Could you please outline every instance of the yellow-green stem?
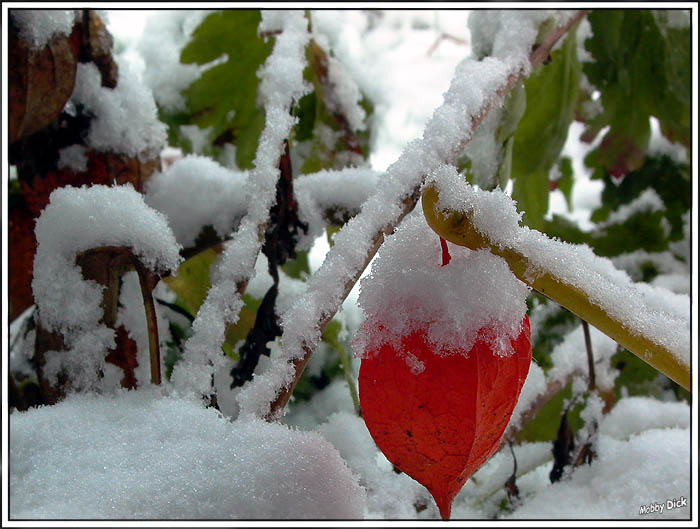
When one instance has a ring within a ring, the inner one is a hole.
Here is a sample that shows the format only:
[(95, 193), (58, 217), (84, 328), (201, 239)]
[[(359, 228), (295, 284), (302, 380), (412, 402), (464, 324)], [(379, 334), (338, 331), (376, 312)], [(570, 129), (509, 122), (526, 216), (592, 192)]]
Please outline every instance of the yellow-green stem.
[(594, 296), (588, 293), (580, 287), (566, 282), (549, 270), (533, 278), (526, 273), (530, 267), (528, 257), (515, 249), (507, 247), (498, 247), (473, 227), (471, 216), (454, 212), (443, 212), (438, 206), (438, 193), (434, 187), (429, 187), (423, 192), (422, 201), (423, 209), (427, 222), (436, 233), (452, 243), (474, 249), (488, 249), (505, 260), (516, 277), (534, 289), (556, 302), (592, 325), (687, 390), (691, 392), (691, 379), (689, 365), (682, 363), (669, 349), (657, 343), (649, 336), (631, 331), (624, 321), (610, 314), (591, 301)]

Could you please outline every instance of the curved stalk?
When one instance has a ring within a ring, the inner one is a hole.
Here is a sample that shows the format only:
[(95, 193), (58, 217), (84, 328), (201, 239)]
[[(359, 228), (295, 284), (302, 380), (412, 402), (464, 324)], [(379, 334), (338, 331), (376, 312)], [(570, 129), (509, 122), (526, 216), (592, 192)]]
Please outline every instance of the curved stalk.
[(422, 200), (423, 211), (429, 225), (439, 235), (450, 242), (473, 249), (487, 249), (504, 259), (516, 277), (534, 289), (556, 302), (592, 325), (640, 358), (687, 390), (691, 392), (691, 379), (689, 366), (681, 362), (670, 350), (654, 341), (652, 336), (633, 333), (623, 321), (607, 312), (590, 300), (595, 297), (578, 286), (566, 282), (551, 271), (546, 271), (534, 279), (528, 274), (529, 264), (529, 257), (508, 246), (498, 246), (474, 228), (471, 214), (463, 214), (455, 212), (443, 212), (438, 206), (438, 191), (433, 187), (427, 187), (423, 193)]

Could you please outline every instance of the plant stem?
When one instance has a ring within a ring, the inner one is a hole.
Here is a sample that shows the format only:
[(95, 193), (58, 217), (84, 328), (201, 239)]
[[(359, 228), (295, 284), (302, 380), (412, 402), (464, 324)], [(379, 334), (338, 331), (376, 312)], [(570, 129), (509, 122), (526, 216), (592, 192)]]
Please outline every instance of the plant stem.
[(152, 291), (158, 280), (157, 276), (148, 271), (135, 256), (133, 260), (136, 271), (138, 275), (143, 299), (148, 332), (151, 374), (151, 383), (157, 385), (161, 384), (160, 350), (156, 311)]
[(594, 391), (596, 386), (595, 375), (595, 370), (594, 359), (590, 335), (589, 326), (588, 322), (584, 320), (581, 320), (583, 329), (586, 349), (588, 361), (589, 381), (589, 390)]

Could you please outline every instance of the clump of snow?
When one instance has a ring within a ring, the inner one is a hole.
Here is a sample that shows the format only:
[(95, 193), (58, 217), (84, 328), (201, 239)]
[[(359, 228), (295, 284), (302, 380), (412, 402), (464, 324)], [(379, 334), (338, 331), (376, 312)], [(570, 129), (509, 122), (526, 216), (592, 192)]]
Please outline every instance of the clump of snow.
[(690, 427), (691, 409), (685, 402), (664, 402), (647, 397), (627, 397), (618, 401), (613, 409), (605, 416), (600, 426), (600, 433), (622, 441), (627, 440), (645, 431), (657, 428), (677, 428), (686, 429)]
[[(690, 519), (690, 481), (689, 476), (690, 458), (689, 429), (651, 429), (633, 437), (628, 441), (620, 441), (604, 435), (600, 436), (596, 449), (597, 456), (590, 465), (579, 466), (568, 479), (551, 484), (542, 479), (537, 490), (522, 499), (522, 504), (506, 518), (517, 519), (561, 519)], [(673, 509), (664, 508), (663, 512), (643, 514), (642, 508), (653, 503), (662, 503), (666, 508), (666, 501), (681, 498), (686, 498), (686, 506)]]
[(630, 202), (622, 205), (612, 212), (605, 221), (598, 225), (602, 228), (618, 223), (622, 223), (635, 214), (642, 212), (652, 212), (665, 210), (664, 203), (654, 189), (648, 188), (636, 198)]
[(12, 9), (10, 12), (12, 19), (18, 26), (20, 38), (30, 43), (34, 49), (39, 49), (47, 45), (51, 39), (57, 36), (67, 36), (71, 34), (77, 16), (80, 11), (72, 10), (64, 10), (44, 9), (40, 10), (24, 9)]
[(475, 56), (480, 57), (488, 55), (513, 63), (526, 63), (530, 48), (535, 41), (540, 25), (550, 17), (554, 17), (556, 22), (563, 23), (563, 18), (566, 14), (548, 10), (479, 10), (471, 13), (468, 22), (472, 40), (472, 46)]
[(688, 159), (689, 151), (687, 147), (680, 143), (673, 143), (662, 134), (658, 119), (654, 117), (650, 119), (652, 135), (649, 144), (648, 151), (649, 155), (663, 156), (664, 155), (668, 156), (675, 162), (681, 164), (688, 164)]
[(523, 416), (531, 407), (541, 395), (545, 394), (547, 387), (547, 379), (542, 368), (534, 361), (532, 361), (527, 376), (522, 388), (517, 402), (505, 431), (505, 435), (508, 436), (514, 431), (518, 431), (522, 425)]
[(514, 470), (514, 456), (517, 463), (517, 478), (516, 483), (522, 495), (528, 490), (524, 481), (528, 479), (528, 474), (534, 471), (541, 466), (550, 463), (552, 456), (552, 445), (548, 442), (539, 442), (535, 443), (522, 443), (512, 446), (513, 452), (507, 447), (498, 451), (481, 467), (467, 481), (462, 489), (455, 498), (452, 511), (452, 519), (476, 518), (481, 519), (497, 519), (501, 513), (500, 504), (506, 496), (506, 489), (504, 485), (511, 476)]
[(140, 83), (127, 62), (117, 57), (116, 60), (119, 67), (119, 74), (116, 87), (113, 89), (101, 86), (101, 75), (95, 63), (78, 63), (74, 91), (71, 97), (71, 102), (76, 105), (83, 105), (87, 111), (94, 115), (85, 140), (87, 146), (100, 151), (120, 153), (146, 160), (157, 158), (166, 143), (166, 126), (158, 120), (156, 107), (151, 91)]
[(687, 9), (674, 9), (658, 10), (651, 10), (655, 20), (664, 34), (666, 33), (666, 28), (681, 29), (687, 28), (690, 26), (691, 18), (691, 11)]
[(210, 134), (213, 130), (213, 127), (207, 127), (203, 129), (194, 123), (193, 125), (180, 125), (179, 129), (181, 134), (190, 142), (192, 152), (199, 154), (203, 153), (204, 149), (209, 143)]
[(501, 122), (502, 112), (501, 108), (494, 108), (482, 122), (463, 152), (471, 160), (470, 172), (474, 178), (474, 183), (485, 189), (495, 188), (497, 174), (502, 156), (502, 145), (497, 141), (496, 136), (497, 129)]
[(352, 130), (364, 130), (366, 127), (365, 122), (366, 114), (363, 108), (359, 104), (362, 98), (359, 88), (352, 77), (350, 77), (341, 64), (336, 58), (328, 55), (328, 79), (333, 91), (331, 99), (333, 103), (331, 110), (340, 113), (346, 117), (349, 125)]
[(310, 247), (314, 240), (323, 233), (323, 229), (328, 225), (329, 219), (342, 223), (344, 217), (350, 217), (358, 213), (363, 203), (376, 187), (379, 181), (380, 173), (367, 168), (353, 168), (349, 167), (341, 170), (323, 170), (316, 173), (300, 176), (294, 180), (294, 186), (295, 196), (298, 202), (301, 220), (309, 225), (309, 230), (299, 241), (298, 248), (303, 249)]
[(551, 239), (539, 232), (519, 225), (519, 215), (512, 200), (500, 191), (486, 192), (465, 184), (454, 167), (444, 166), (431, 178), (439, 192), (439, 208), (446, 210), (454, 210), (472, 214), (473, 227), (499, 249), (510, 248), (527, 258), (530, 266), (528, 273), (534, 280), (546, 271), (586, 293), (591, 301), (619, 321), (624, 322), (633, 334), (646, 337), (669, 350), (682, 364), (689, 365), (690, 353), (690, 299), (686, 296), (672, 293), (664, 289), (657, 289), (645, 283), (633, 283), (625, 272), (616, 269), (610, 260), (596, 256), (588, 245), (574, 245)]
[(367, 503), (365, 517), (372, 519), (407, 519), (416, 517), (415, 503), (428, 506), (433, 517), (437, 516), (437, 510), (434, 503), (426, 489), (416, 481), (405, 474), (396, 474), (392, 465), (379, 450), (369, 434), (362, 419), (352, 412), (343, 411), (333, 413), (316, 429), (322, 436), (333, 444), (353, 472), (361, 476), (359, 484), (367, 489)]
[[(288, 413), (282, 418), (282, 422), (293, 428), (298, 428), (304, 430), (314, 430), (330, 419), (331, 414), (337, 413), (345, 415), (357, 416), (354, 410), (347, 384), (344, 379), (334, 378), (329, 385), (312, 395), (308, 403), (294, 402), (290, 405)], [(324, 357), (320, 350), (313, 356), (311, 361), (317, 357)], [(361, 423), (359, 427), (367, 433), (367, 428)], [(331, 437), (323, 435), (340, 448)], [(364, 474), (359, 469), (353, 469), (360, 474)], [(346, 426), (350, 428), (350, 420)]]
[(113, 331), (99, 322), (101, 313), (102, 289), (96, 282), (83, 280), (80, 270), (75, 264), (76, 256), (83, 251), (104, 246), (130, 247), (145, 267), (158, 272), (175, 271), (181, 260), (178, 245), (163, 215), (147, 206), (142, 196), (130, 184), (119, 187), (95, 186), (78, 188), (68, 187), (57, 188), (50, 196), (50, 202), (36, 222), (36, 236), (38, 244), (34, 265), (33, 291), (42, 325), (48, 330), (62, 333), (69, 351), (47, 353), (47, 376), (54, 379), (62, 368), (68, 371), (76, 389), (89, 388), (95, 381), (95, 373), (104, 363), (105, 351), (114, 345)]
[(67, 168), (71, 169), (77, 172), (82, 172), (87, 171), (88, 161), (86, 154), (86, 149), (83, 145), (77, 144), (63, 148), (59, 152), (59, 159), (57, 163), (58, 169)]
[(231, 423), (211, 408), (205, 409), (193, 399), (166, 395), (156, 388), (105, 395), (73, 395), (57, 405), (13, 414), (10, 421), (12, 444), (10, 448), (10, 516), (15, 519), (310, 519), (361, 519), (365, 510), (365, 492), (334, 447), (317, 433), (294, 431), (282, 425), (249, 418)]
[(529, 288), (514, 276), (503, 259), (485, 250), (474, 251), (455, 245), (448, 245), (451, 257), (449, 264), (442, 266), (440, 238), (429, 228), (422, 213), (408, 217), (393, 235), (388, 236), (373, 262), (370, 274), (361, 280), (359, 304), (367, 317), (352, 342), (357, 355), (364, 356), (388, 343), (399, 349), (402, 338), (422, 329), (438, 355), (460, 354), (467, 355), (476, 341), (481, 338), (493, 343), (495, 353), (506, 356), (513, 353), (510, 340), (515, 340), (521, 331)]
[(157, 104), (168, 112), (176, 112), (185, 109), (185, 100), (181, 92), (200, 76), (200, 67), (195, 64), (184, 64), (179, 61), (182, 49), (188, 41), (193, 31), (210, 12), (199, 10), (159, 11), (157, 17), (149, 18), (138, 45), (138, 49), (146, 65), (143, 74), (144, 83), (152, 89)]
[(8, 369), (13, 373), (21, 373), (27, 377), (36, 378), (35, 368), (31, 360), (34, 356), (35, 352), (35, 342), (36, 332), (33, 319), (36, 307), (32, 305), (12, 321), (9, 326)]
[(184, 247), (192, 247), (197, 237), (205, 226), (211, 226), (222, 239), (230, 234), (236, 221), (245, 215), (249, 201), (244, 193), (247, 173), (230, 170), (222, 166), (208, 157), (189, 155), (178, 160), (163, 172), (152, 175), (147, 184), (145, 200), (147, 204), (165, 215), (179, 243)]
[(634, 281), (641, 281), (643, 277), (642, 265), (651, 264), (662, 275), (684, 276), (686, 283), (690, 284), (689, 277), (690, 274), (688, 265), (678, 259), (670, 252), (663, 252), (651, 253), (644, 250), (638, 250), (610, 258), (616, 267), (626, 271)]
[[(550, 356), (553, 366), (548, 373), (549, 378), (555, 380), (563, 380), (574, 374), (588, 375), (588, 361), (585, 342), (585, 336), (581, 325), (567, 333), (562, 342), (557, 345), (553, 350)], [(613, 388), (617, 372), (610, 365), (610, 359), (617, 351), (617, 343), (594, 327), (589, 326), (589, 333), (591, 340), (591, 347), (595, 364), (596, 385), (604, 390)]]
[[(585, 41), (593, 37), (593, 31), (590, 22), (587, 17), (583, 17), (578, 26), (576, 35), (577, 39), (577, 58), (580, 63), (590, 62), (594, 62), (593, 56), (585, 47)], [(581, 76), (586, 80), (582, 81), (587, 84), (589, 83), (585, 76)]]

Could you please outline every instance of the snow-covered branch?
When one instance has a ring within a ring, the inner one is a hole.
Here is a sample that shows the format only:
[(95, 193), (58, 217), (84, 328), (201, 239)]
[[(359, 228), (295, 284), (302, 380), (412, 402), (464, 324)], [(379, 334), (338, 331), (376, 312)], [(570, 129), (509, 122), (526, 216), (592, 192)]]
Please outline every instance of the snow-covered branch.
[(177, 387), (205, 394), (210, 390), (213, 373), (218, 369), (223, 361), (221, 346), (224, 341), (227, 324), (236, 322), (243, 304), (240, 292), (251, 276), (258, 255), (262, 246), (270, 209), (275, 201), (280, 159), (295, 119), (289, 114), (293, 104), (306, 93), (307, 87), (303, 79), (305, 60), (304, 52), (310, 37), (307, 30), (307, 22), (302, 11), (276, 12), (263, 11), (259, 31), (263, 32), (281, 29), (271, 53), (260, 72), (261, 81), (259, 93), (265, 108), (265, 126), (261, 134), (254, 164), (255, 168), (251, 171), (244, 192), (248, 210), (232, 240), (228, 242), (213, 276), (212, 286), (193, 323), (193, 334), (186, 344), (183, 357), (174, 370), (171, 379)]

